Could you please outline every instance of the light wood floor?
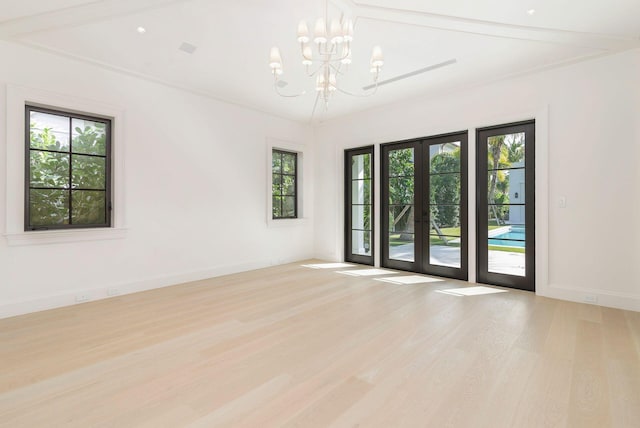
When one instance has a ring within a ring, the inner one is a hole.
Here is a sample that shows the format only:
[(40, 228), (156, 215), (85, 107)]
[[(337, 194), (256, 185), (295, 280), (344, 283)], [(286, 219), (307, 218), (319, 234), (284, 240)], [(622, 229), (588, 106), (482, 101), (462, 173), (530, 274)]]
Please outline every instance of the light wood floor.
[(0, 426), (7, 427), (218, 427), (449, 427), (640, 427), (640, 313), (547, 299), (519, 291), (465, 297), (438, 291), (471, 285), (454, 281), (407, 284), (384, 283), (372, 277), (356, 277), (336, 272), (343, 269), (311, 269), (296, 263), (7, 319), (0, 321)]

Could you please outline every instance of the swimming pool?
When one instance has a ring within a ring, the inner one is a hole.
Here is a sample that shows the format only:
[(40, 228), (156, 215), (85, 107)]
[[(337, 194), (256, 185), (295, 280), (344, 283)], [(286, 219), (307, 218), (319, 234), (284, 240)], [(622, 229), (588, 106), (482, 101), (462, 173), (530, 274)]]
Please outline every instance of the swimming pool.
[[(501, 228), (498, 234), (489, 237), (488, 243), (489, 245), (504, 246), (524, 248), (525, 246), (525, 226), (510, 226), (507, 228)], [(503, 229), (507, 229), (503, 231)]]

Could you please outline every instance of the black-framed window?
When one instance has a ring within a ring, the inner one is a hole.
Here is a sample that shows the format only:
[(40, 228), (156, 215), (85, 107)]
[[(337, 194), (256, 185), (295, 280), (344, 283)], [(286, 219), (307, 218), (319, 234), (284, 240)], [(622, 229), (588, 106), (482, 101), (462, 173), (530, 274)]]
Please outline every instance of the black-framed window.
[(292, 219), (298, 217), (297, 203), (298, 163), (298, 153), (276, 149), (273, 149), (272, 154), (272, 219)]
[(111, 120), (103, 118), (28, 105), (25, 108), (25, 231), (34, 230), (111, 227)]
[(374, 177), (374, 146), (345, 150), (345, 261), (374, 265)]

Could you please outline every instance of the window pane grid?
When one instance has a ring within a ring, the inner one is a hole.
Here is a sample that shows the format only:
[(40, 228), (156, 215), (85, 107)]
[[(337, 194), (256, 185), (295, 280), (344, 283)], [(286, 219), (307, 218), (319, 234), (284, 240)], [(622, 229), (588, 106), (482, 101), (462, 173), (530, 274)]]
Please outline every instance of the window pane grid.
[(105, 189), (101, 188), (89, 188), (75, 187), (71, 188), (65, 187), (41, 187), (33, 186), (29, 188), (35, 190), (59, 190), (63, 191), (72, 190), (95, 191), (105, 191)]
[[(76, 226), (87, 227), (109, 227), (108, 215), (109, 203), (108, 193), (110, 178), (108, 150), (110, 131), (110, 121), (94, 118), (81, 119), (74, 115), (26, 106), (29, 124), (27, 148), (30, 155), (27, 160), (28, 176), (25, 217), (25, 229), (44, 229)], [(96, 145), (103, 154), (93, 153), (77, 153), (74, 149), (74, 138), (82, 138), (88, 146)], [(71, 126), (77, 120), (92, 123), (94, 127), (85, 125), (85, 129), (77, 128), (75, 135)], [(34, 120), (47, 120), (51, 120), (53, 126), (58, 128), (35, 126)], [(51, 173), (61, 168), (66, 169), (64, 176), (58, 175), (57, 183)], [(64, 133), (61, 129), (63, 120), (67, 129)], [(47, 156), (43, 154), (60, 155), (64, 157)], [(85, 218), (75, 213), (86, 213)], [(45, 181), (53, 181), (51, 185), (46, 185)], [(55, 143), (55, 149), (50, 148)]]
[(492, 168), (488, 168), (487, 171), (499, 171), (518, 170), (525, 170), (526, 168), (526, 166), (522, 166), (524, 167), (508, 167)]
[(438, 176), (455, 175), (459, 175), (462, 173), (458, 170), (456, 171), (438, 172), (432, 172), (428, 175), (433, 176)]
[(462, 269), (463, 259), (461, 247), (463, 243), (463, 226), (462, 213), (464, 201), (463, 188), (464, 172), (462, 146), (461, 142), (428, 144), (429, 156), (429, 171), (427, 181), (429, 198), (427, 202), (429, 215), (429, 223), (423, 226), (429, 230), (427, 249), (429, 256), (429, 264), (440, 269), (445, 268)]
[(372, 264), (373, 258), (373, 173), (372, 169), (373, 159), (373, 150), (369, 148), (359, 148), (345, 151), (345, 173), (348, 180), (346, 184), (345, 193), (346, 216), (345, 221), (346, 226), (345, 233), (345, 260), (361, 263)]
[[(34, 148), (32, 147), (28, 149), (31, 151), (43, 152), (52, 153), (68, 154), (71, 152), (67, 151), (55, 150), (44, 149)], [(92, 157), (106, 158), (108, 156), (104, 155), (85, 153), (72, 152), (72, 154), (77, 155)]]
[(272, 219), (278, 219), (297, 218), (297, 153), (289, 152), (274, 149), (272, 152)]

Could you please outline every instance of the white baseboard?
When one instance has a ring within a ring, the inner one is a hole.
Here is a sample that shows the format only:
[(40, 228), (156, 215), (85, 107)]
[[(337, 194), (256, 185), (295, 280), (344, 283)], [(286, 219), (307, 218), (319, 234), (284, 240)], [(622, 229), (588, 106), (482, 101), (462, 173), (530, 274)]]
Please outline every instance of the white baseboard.
[[(301, 259), (293, 259), (263, 260), (225, 266), (220, 266), (202, 270), (181, 273), (172, 275), (168, 275), (133, 281), (116, 283), (93, 288), (68, 290), (61, 293), (4, 303), (0, 305), (0, 319), (20, 315), (93, 301), (154, 289), (231, 274), (263, 268), (279, 264), (285, 264), (308, 259), (312, 257), (305, 257)], [(75, 299), (80, 295), (86, 296), (86, 300), (79, 302)]]
[[(0, 319), (51, 309), (85, 303), (76, 301), (77, 295), (83, 295), (87, 297), (87, 301), (93, 301), (189, 282), (258, 269), (280, 264), (291, 263), (312, 258), (308, 257), (271, 260), (264, 260), (248, 262), (234, 265), (220, 266), (207, 269), (155, 277), (141, 280), (117, 283), (93, 288), (69, 290), (61, 293), (35, 298), (3, 303), (0, 307)], [(591, 303), (603, 306), (635, 311), (640, 312), (640, 296), (628, 293), (618, 293), (605, 290), (591, 289), (577, 289), (565, 286), (552, 284), (537, 290), (537, 295), (582, 303)], [(329, 261), (339, 261), (336, 254), (322, 254), (314, 258)], [(595, 298), (596, 302), (588, 302), (589, 298)], [(110, 294), (115, 290), (118, 294)]]
[(338, 254), (334, 253), (322, 253), (324, 254), (317, 253), (314, 258), (316, 259), (325, 261), (330, 262), (340, 262), (344, 261)]
[(550, 284), (542, 290), (538, 290), (536, 294), (541, 296), (581, 303), (587, 303), (596, 305), (640, 312), (640, 295), (628, 293), (621, 293), (597, 289), (578, 289), (562, 285)]

